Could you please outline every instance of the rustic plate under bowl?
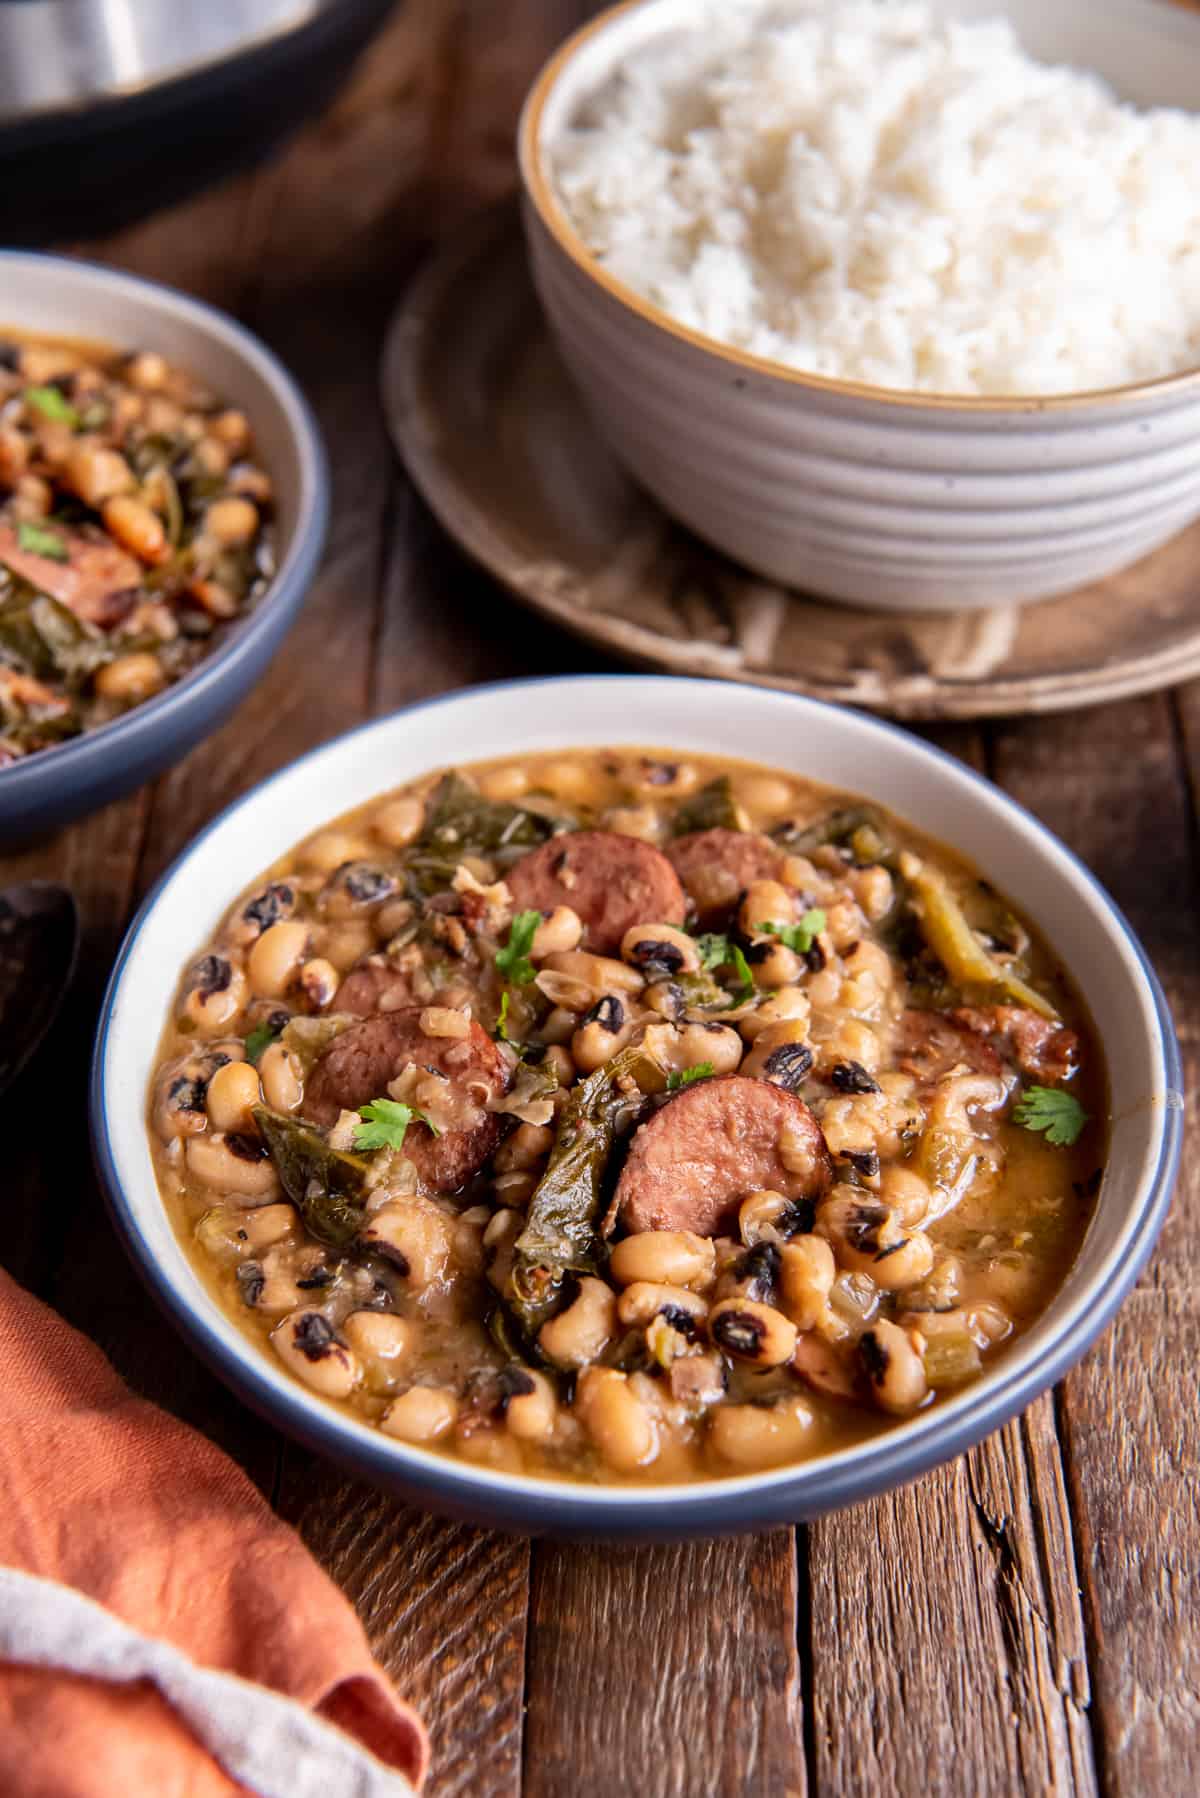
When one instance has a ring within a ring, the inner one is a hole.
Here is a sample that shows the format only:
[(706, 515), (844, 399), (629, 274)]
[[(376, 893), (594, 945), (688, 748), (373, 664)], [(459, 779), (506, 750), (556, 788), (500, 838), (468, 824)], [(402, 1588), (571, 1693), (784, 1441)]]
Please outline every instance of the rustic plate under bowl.
[(675, 524), (629, 480), (598, 435), (553, 349), (532, 284), (515, 211), (509, 211), (450, 244), (416, 277), (392, 321), (382, 369), (384, 403), (394, 440), (415, 482), (445, 527), (467, 551), (531, 607), (612, 654), (674, 673), (721, 677), (857, 705), (908, 719), (965, 718), (1077, 708), (1163, 687), (1200, 674), (1200, 523), (1119, 576), (1037, 605), (955, 615), (882, 612), (833, 605), (753, 576)]

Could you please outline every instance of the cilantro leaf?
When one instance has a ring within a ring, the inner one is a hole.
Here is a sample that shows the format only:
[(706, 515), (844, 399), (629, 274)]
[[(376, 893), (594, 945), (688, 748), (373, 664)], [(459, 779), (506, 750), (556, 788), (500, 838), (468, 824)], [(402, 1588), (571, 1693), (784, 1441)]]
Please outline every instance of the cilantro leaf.
[(251, 1031), (245, 1039), (246, 1058), (252, 1065), (257, 1066), (266, 1049), (279, 1039), (280, 1032), (268, 1022), (264, 1022)]
[(1014, 1122), (1031, 1131), (1044, 1133), (1047, 1142), (1054, 1146), (1073, 1146), (1088, 1120), (1088, 1115), (1073, 1094), (1064, 1090), (1033, 1086), (1025, 1091), (1013, 1111)]
[(381, 1149), (401, 1149), (408, 1127), (415, 1121), (424, 1123), (436, 1137), (440, 1133), (425, 1113), (404, 1103), (381, 1097), (359, 1108), (359, 1115), (363, 1122), (355, 1131), (353, 1146), (356, 1151), (365, 1152)]
[(703, 970), (710, 973), (723, 967), (732, 967), (739, 981), (739, 987), (736, 993), (730, 995), (725, 1009), (732, 1009), (744, 1004), (753, 996), (755, 989), (752, 972), (741, 948), (726, 935), (718, 933), (706, 933), (695, 939)]
[(825, 929), (827, 922), (826, 914), (823, 909), (815, 908), (805, 913), (796, 925), (766, 923), (761, 926), (762, 932), (776, 937), (787, 947), (799, 955), (807, 955), (819, 934)]
[(667, 1078), (667, 1092), (672, 1093), (682, 1089), (695, 1082), (712, 1076), (715, 1071), (712, 1062), (704, 1062), (681, 1071), (671, 1071)]
[(728, 936), (718, 933), (704, 933), (695, 940), (703, 971), (709, 972), (728, 964), (731, 959), (731, 945)]
[(529, 984), (535, 979), (535, 970), (529, 956), (537, 929), (542, 921), (542, 913), (537, 910), (526, 910), (517, 913), (511, 925), (507, 943), (495, 956), (495, 964), (499, 972), (513, 984), (518, 986)]
[(69, 550), (66, 542), (58, 532), (22, 519), (17, 526), (18, 548), (57, 562), (69, 561)]
[(67, 424), (74, 430), (80, 422), (79, 413), (67, 400), (59, 388), (52, 385), (40, 385), (25, 389), (23, 395), (25, 403), (48, 419)]

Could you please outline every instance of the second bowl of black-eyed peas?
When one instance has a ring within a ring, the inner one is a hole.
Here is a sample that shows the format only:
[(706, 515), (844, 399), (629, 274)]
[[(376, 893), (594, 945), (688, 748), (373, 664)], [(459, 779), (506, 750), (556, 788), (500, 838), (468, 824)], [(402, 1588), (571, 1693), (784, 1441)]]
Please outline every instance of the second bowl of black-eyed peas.
[(147, 780), (218, 724), (262, 672), (303, 600), (324, 541), (328, 483), (319, 436), (299, 390), (272, 355), (232, 319), (166, 288), (64, 258), (3, 251), (0, 255), (0, 833), (11, 839), (55, 826)]
[(1177, 1159), (1178, 1051), (1153, 976), (1112, 903), (1048, 833), (977, 776), (889, 726), (809, 702), (712, 683), (628, 677), (517, 683), (415, 707), (316, 752), (231, 808), (177, 864), (132, 930), (113, 981), (95, 1064), (94, 1127), (115, 1215), (142, 1269), (192, 1343), (249, 1399), (312, 1444), (411, 1498), (485, 1523), (593, 1534), (673, 1535), (798, 1519), (898, 1483), (994, 1429), (1069, 1366), (1110, 1316), (1160, 1227)]

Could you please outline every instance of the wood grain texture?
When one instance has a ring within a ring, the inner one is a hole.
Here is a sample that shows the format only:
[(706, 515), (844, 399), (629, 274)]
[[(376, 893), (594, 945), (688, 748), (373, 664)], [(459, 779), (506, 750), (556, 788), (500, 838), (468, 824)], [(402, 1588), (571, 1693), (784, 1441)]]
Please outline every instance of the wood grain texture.
[(1078, 1595), (1072, 1587), (1073, 1552), (1051, 1405), (1045, 1400), (975, 1451), (903, 1490), (812, 1526), (809, 1539), (816, 1791), (861, 1798), (884, 1792), (929, 1794), (931, 1798), (1006, 1798), (1011, 1792), (1089, 1794), (1096, 1790), (1087, 1717), (1088, 1679)]
[(701, 1792), (731, 1798), (750, 1792), (795, 1798), (806, 1791), (798, 1660), (794, 1639), (796, 1568), (793, 1532), (777, 1531), (754, 1538), (661, 1547), (566, 1546), (542, 1543), (535, 1548), (524, 1782), (524, 1798), (692, 1798)]
[[(1160, 1244), (1136, 1291), (1098, 1345), (1066, 1382), (1062, 1413), (1091, 1635), (1097, 1757), (1106, 1791), (1124, 1798), (1193, 1790), (1200, 1784), (1200, 1624), (1195, 1603), (1200, 1534), (1192, 1386), (1200, 1342), (1194, 1271), (1200, 1248), (1200, 1191), (1194, 1111), (1189, 1118), (1180, 1183)], [(997, 736), (997, 766), (1006, 785), (1081, 854), (1127, 912), (1155, 962), (1178, 1022), (1185, 1061), (1185, 1090), (1194, 1092), (1200, 1066), (1196, 1030), (1200, 1009), (1194, 799), (1200, 742), (1200, 694), (1185, 688), (1178, 713), (1167, 698), (1140, 701), (1051, 725), (1006, 729)], [(1181, 742), (1190, 752), (1191, 782), (1178, 756)]]

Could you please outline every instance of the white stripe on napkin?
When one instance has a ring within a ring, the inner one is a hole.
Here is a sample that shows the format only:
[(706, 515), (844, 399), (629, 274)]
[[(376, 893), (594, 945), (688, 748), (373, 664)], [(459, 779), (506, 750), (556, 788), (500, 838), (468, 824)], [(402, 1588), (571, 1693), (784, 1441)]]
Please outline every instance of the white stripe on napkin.
[(346, 1733), (321, 1720), (298, 1702), (229, 1673), (200, 1666), (164, 1640), (143, 1635), (73, 1588), (12, 1569), (0, 1568), (0, 1659), (59, 1670), (122, 1684), (151, 1680), (227, 1773), (264, 1798), (413, 1798), (415, 1789), (401, 1773), (384, 1765)]

